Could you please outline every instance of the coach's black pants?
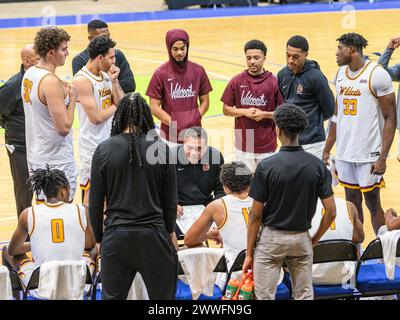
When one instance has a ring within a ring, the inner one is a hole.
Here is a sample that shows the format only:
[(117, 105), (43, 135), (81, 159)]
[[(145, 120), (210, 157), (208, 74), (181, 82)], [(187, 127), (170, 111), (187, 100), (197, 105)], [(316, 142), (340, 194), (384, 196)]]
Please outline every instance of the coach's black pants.
[(30, 189), (31, 185), (27, 184), (27, 180), (29, 177), (26, 152), (27, 151), (16, 148), (12, 154), (7, 149), (7, 153), (9, 158), (11, 173), (13, 181), (14, 187), (14, 193), (16, 205), (17, 213), (18, 217), (24, 209), (31, 206), (32, 202), (33, 193)]
[(174, 300), (177, 282), (178, 264), (177, 254), (169, 238), (167, 233), (151, 228), (139, 227), (141, 228), (129, 227), (117, 227), (108, 229), (104, 234), (101, 249), (101, 264), (102, 300), (109, 300), (113, 299), (120, 300), (126, 299), (136, 273), (140, 273), (146, 286), (149, 298), (152, 300)]

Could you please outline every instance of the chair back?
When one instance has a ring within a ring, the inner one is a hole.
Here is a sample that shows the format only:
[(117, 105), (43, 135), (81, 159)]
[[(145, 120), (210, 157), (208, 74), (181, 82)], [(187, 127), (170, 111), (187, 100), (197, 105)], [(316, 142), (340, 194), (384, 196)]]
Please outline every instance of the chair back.
[(319, 242), (313, 249), (313, 264), (333, 262), (350, 261), (357, 261), (358, 257), (357, 252), (358, 252), (356, 244), (349, 240), (337, 239), (339, 240), (328, 240)]

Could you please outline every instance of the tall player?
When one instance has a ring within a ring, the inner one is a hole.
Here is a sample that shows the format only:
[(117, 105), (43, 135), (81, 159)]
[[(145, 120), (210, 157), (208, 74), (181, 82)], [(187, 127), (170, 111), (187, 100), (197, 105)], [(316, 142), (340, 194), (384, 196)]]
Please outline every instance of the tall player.
[(79, 92), (77, 106), (80, 124), (79, 141), (80, 171), (80, 185), (84, 193), (83, 201), (84, 205), (88, 205), (92, 156), (98, 144), (110, 137), (112, 117), (117, 108), (116, 106), (124, 94), (119, 84), (118, 77), (120, 69), (115, 66), (115, 48), (116, 43), (108, 37), (102, 36), (92, 39), (88, 46), (89, 61), (75, 76), (72, 83), (78, 88)]
[(386, 160), (394, 137), (396, 126), (396, 111), (395, 96), (390, 76), (382, 67), (370, 61), (366, 61), (363, 54), (363, 50), (368, 44), (367, 40), (361, 35), (354, 33), (347, 33), (338, 38), (337, 63), (340, 67), (337, 73), (335, 81), (337, 94), (337, 105), (323, 155), (323, 160), (327, 162), (332, 148), (336, 140), (336, 167), (339, 183), (345, 187), (346, 200), (352, 202), (356, 207), (361, 221), (364, 222), (362, 206), (363, 194), (367, 206), (370, 212), (372, 225), (376, 235), (380, 226), (384, 224), (384, 215), (380, 199), (380, 189), (385, 186), (383, 175), (386, 170)]
[(245, 163), (250, 170), (254, 173), (259, 162), (263, 159), (273, 154), (277, 146), (277, 138), (274, 124), (272, 117), (275, 108), (283, 102), (281, 94), (278, 87), (277, 79), (271, 72), (264, 70), (264, 63), (266, 59), (267, 49), (264, 43), (258, 40), (251, 40), (245, 44), (244, 50), (248, 69), (237, 75), (229, 82), (225, 90), (221, 99), (223, 103), (223, 111), (225, 115), (235, 117), (235, 151), (237, 160)]
[(29, 171), (44, 167), (48, 163), (51, 167), (64, 171), (70, 184), (70, 200), (73, 199), (76, 188), (77, 171), (74, 160), (72, 132), (71, 128), (74, 120), (74, 112), (77, 94), (77, 88), (68, 85), (54, 74), (57, 67), (64, 65), (68, 53), (68, 42), (71, 38), (65, 30), (54, 27), (48, 27), (40, 30), (35, 36), (34, 47), (40, 58), (37, 65), (28, 69), (22, 78), (21, 94), (23, 98), (23, 102), (26, 121), (25, 122), (27, 157)]
[[(10, 266), (18, 272), (24, 284), (27, 285), (34, 270), (45, 262), (55, 261), (78, 260), (84, 259), (89, 264), (90, 260), (83, 256), (85, 251), (90, 251), (95, 245), (93, 233), (88, 219), (88, 215), (82, 206), (75, 205), (68, 202), (70, 189), (69, 183), (64, 173), (57, 169), (51, 169), (47, 165), (46, 168), (33, 171), (30, 180), (32, 184), (32, 188), (35, 193), (43, 192), (46, 197), (45, 203), (27, 208), (19, 215), (18, 225), (8, 247), (4, 247), (2, 251), (3, 264)], [(29, 234), (31, 242), (24, 242)], [(26, 254), (31, 251), (32, 259)]]

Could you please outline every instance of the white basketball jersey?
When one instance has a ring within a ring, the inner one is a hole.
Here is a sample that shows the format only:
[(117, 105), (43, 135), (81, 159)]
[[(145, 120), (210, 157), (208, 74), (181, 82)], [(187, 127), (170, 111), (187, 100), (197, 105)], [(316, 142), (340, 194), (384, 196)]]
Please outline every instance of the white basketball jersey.
[[(339, 198), (335, 198), (336, 210), (336, 217), (334, 221), (326, 233), (321, 237), (320, 241), (326, 240), (339, 239), (352, 240), (353, 232), (353, 222), (347, 205), (347, 201), (343, 199)], [(309, 231), (312, 236), (315, 234), (318, 229), (323, 216), (325, 211), (321, 201), (318, 200), (316, 211), (314, 216), (312, 220), (312, 225)]]
[(85, 232), (87, 224), (84, 207), (78, 205), (61, 202), (54, 204), (50, 204), (46, 203), (31, 207), (28, 212), (28, 228), (30, 236), (32, 255), (36, 266), (40, 266), (42, 263), (57, 260), (81, 260), (84, 251), (85, 241)]
[[(253, 203), (253, 199), (249, 197), (245, 199), (240, 199), (232, 195), (227, 195), (221, 198), (225, 207), (226, 216), (224, 221), (218, 229), (223, 240), (223, 244), (225, 252), (224, 253), (227, 260), (228, 268), (230, 268), (239, 252), (247, 248), (247, 228), (250, 211)], [(242, 232), (238, 232), (238, 230), (242, 230)]]
[[(35, 164), (41, 164), (46, 163), (50, 165), (69, 163), (74, 161), (72, 129), (66, 137), (62, 136), (56, 131), (54, 123), (47, 106), (40, 100), (38, 92), (40, 83), (43, 78), (52, 73), (48, 70), (35, 66), (30, 68), (26, 71), (22, 80), (21, 93), (23, 100), (23, 104), (25, 116), (26, 144), (28, 162)], [(64, 102), (67, 107), (69, 102), (69, 98), (67, 94)]]
[[(348, 262), (335, 262), (331, 263), (313, 264), (313, 284), (335, 284), (346, 283), (354, 273), (354, 263)], [(352, 240), (353, 232), (353, 222), (346, 200), (338, 198), (335, 198), (336, 210), (336, 216), (335, 220), (331, 225), (327, 232), (323, 235), (320, 241), (327, 240), (333, 240), (337, 239)], [(324, 213), (324, 209), (320, 199), (318, 202), (316, 212), (312, 220), (312, 226), (309, 232), (312, 237), (317, 231)]]
[[(79, 138), (79, 149), (81, 162), (90, 161), (97, 146), (102, 142), (110, 137), (112, 121), (113, 116), (99, 124), (93, 124), (89, 119), (84, 109), (81, 104), (77, 101), (77, 108), (79, 116), (80, 125)], [(91, 82), (95, 99), (99, 110), (106, 109), (111, 106), (111, 97), (112, 89), (111, 80), (105, 72), (101, 72), (101, 76), (99, 77), (93, 74), (85, 66), (74, 76), (83, 76)]]
[(377, 96), (371, 89), (371, 76), (375, 68), (381, 68), (375, 63), (370, 61), (365, 63), (364, 67), (355, 78), (349, 76), (348, 66), (342, 66), (338, 71), (336, 79), (337, 107), (337, 135), (336, 158), (339, 160), (351, 162), (373, 162), (379, 157), (382, 145), (382, 138), (384, 122)]

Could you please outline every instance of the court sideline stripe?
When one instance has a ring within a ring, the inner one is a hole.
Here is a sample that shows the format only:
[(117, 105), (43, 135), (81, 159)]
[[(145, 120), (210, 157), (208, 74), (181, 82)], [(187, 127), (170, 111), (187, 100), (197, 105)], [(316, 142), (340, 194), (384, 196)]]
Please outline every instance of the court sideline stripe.
[[(327, 3), (276, 5), (257, 7), (249, 7), (210, 9), (167, 10), (163, 11), (147, 12), (136, 12), (118, 13), (73, 15), (61, 16), (55, 16), (55, 25), (73, 25), (86, 24), (91, 20), (97, 18), (105, 20), (107, 22), (125, 22), (148, 21), (166, 20), (187, 19), (213, 18), (247, 16), (269, 15), (290, 14), (313, 13), (320, 13), (339, 12), (351, 7), (357, 10), (375, 10), (400, 9), (400, 0), (380, 2), (371, 3), (367, 2), (335, 3), (331, 4)], [(49, 23), (49, 17), (44, 17), (41, 16), (37, 17), (0, 19), (0, 29), (28, 27), (39, 27)]]

